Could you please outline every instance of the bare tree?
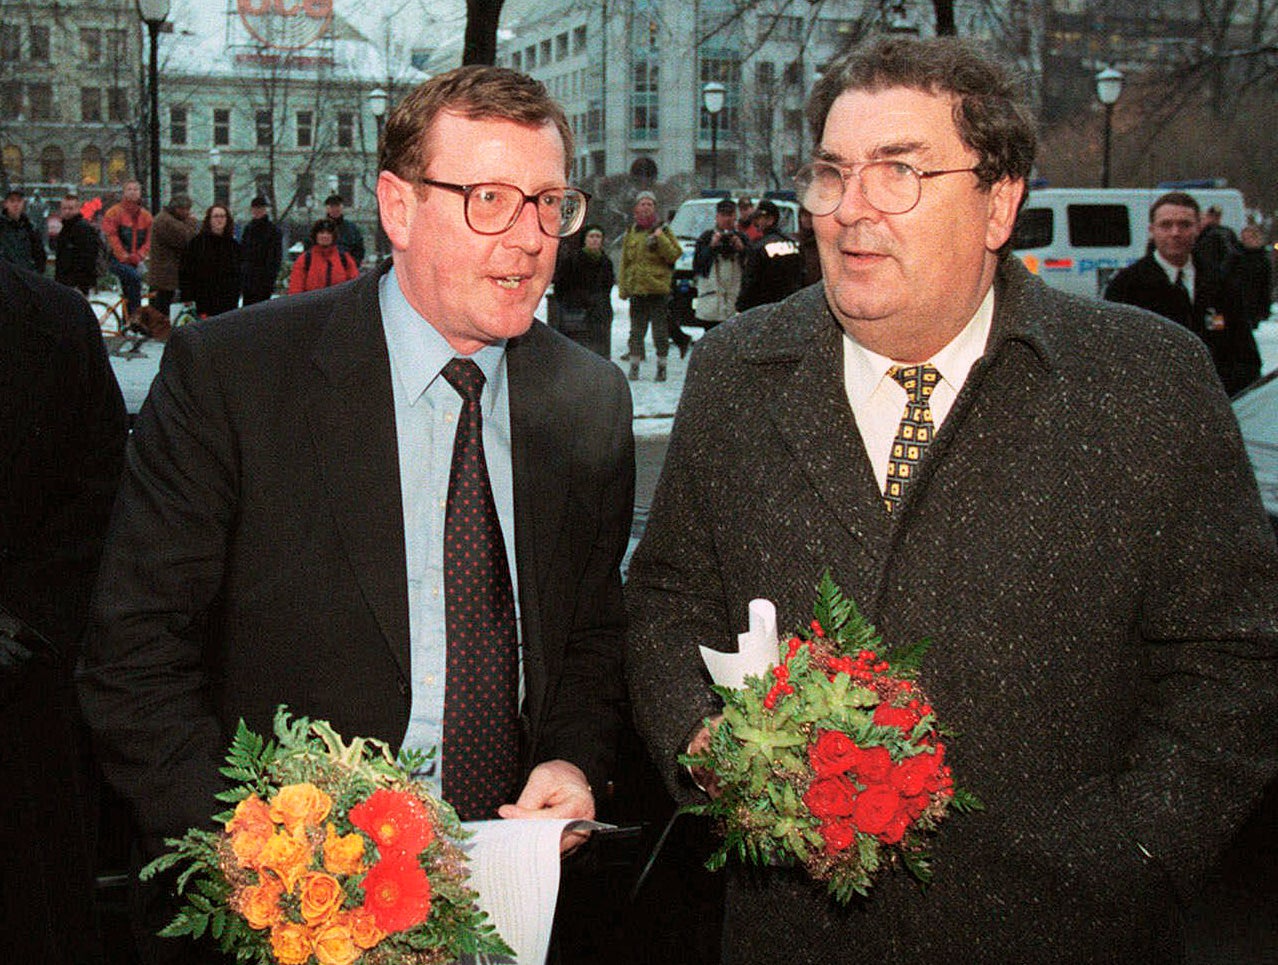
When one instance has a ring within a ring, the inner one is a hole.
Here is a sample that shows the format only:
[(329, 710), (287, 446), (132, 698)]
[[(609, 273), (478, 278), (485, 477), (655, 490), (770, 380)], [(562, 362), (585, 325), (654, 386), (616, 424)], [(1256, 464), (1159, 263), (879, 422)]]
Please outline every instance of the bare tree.
[(463, 65), (480, 64), (490, 65), (495, 63), (497, 30), (504, 0), (466, 0), (467, 17), (462, 60)]

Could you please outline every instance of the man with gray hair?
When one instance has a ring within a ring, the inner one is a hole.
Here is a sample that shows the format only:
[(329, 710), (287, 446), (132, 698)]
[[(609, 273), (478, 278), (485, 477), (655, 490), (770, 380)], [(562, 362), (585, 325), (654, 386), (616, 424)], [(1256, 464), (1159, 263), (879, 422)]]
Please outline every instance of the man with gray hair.
[(1202, 344), (1183, 328), (1136, 309), (1053, 292), (1010, 254), (1008, 244), (1033, 160), (1036, 136), (1016, 82), (974, 47), (953, 39), (880, 38), (830, 64), (808, 101), (814, 150), (795, 187), (811, 214), (825, 283), (744, 313), (706, 335), (693, 358), (645, 534), (630, 566), (628, 676), (637, 725), (678, 801), (704, 800), (676, 756), (706, 746), (720, 706), (706, 683), (698, 644), (732, 651), (754, 597), (774, 600), (782, 632), (810, 620), (818, 581), (827, 569), (893, 647), (933, 639), (919, 682), (953, 731), (944, 761), (987, 810), (946, 821), (929, 841), (935, 878), (925, 895), (900, 865), (883, 869), (866, 898), (840, 909), (821, 886), (791, 868), (733, 869), (727, 890), (723, 961), (755, 965), (886, 961), (995, 963), (1174, 962), (1183, 959), (1182, 908), (1276, 770), (1272, 723), (1278, 713), (1278, 555), (1232, 413)]

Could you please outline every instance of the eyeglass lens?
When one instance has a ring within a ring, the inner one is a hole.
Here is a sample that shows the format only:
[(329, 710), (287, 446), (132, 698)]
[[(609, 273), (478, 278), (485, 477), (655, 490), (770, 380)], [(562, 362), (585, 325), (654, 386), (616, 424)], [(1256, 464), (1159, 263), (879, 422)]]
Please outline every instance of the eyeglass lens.
[[(907, 212), (917, 204), (922, 189), (918, 175), (910, 166), (894, 161), (879, 161), (864, 164), (846, 180), (859, 180), (860, 189), (867, 203), (883, 214), (896, 214)], [(797, 177), (802, 205), (815, 215), (825, 215), (834, 212), (841, 203), (845, 187), (845, 180), (841, 169), (829, 164), (813, 164)]]
[[(482, 184), (473, 188), (467, 198), (467, 218), (473, 229), (483, 233), (501, 233), (513, 225), (527, 199), (523, 192), (514, 186), (499, 184)], [(576, 231), (584, 218), (586, 203), (585, 195), (573, 189), (542, 192), (536, 196), (535, 206), (542, 232), (553, 237), (563, 237)]]

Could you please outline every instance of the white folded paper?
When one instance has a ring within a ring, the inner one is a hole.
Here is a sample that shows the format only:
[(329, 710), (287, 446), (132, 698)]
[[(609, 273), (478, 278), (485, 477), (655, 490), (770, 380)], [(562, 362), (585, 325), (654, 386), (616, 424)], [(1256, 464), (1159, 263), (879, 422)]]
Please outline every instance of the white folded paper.
[[(515, 958), (480, 959), (488, 965), (545, 965), (559, 888), (560, 868), (559, 842), (564, 831), (571, 828), (599, 829), (611, 826), (590, 821), (546, 819), (511, 819), (463, 823), (463, 827), (475, 835), (460, 845), (469, 857), (471, 888), (478, 893), (477, 903), (515, 954)], [(463, 965), (477, 962), (474, 958), (464, 957)]]
[(766, 673), (769, 666), (778, 662), (778, 642), (775, 605), (767, 599), (755, 599), (749, 603), (749, 630), (738, 635), (738, 653), (727, 653), (700, 646), (700, 653), (715, 684), (734, 689), (743, 689), (748, 676), (760, 677)]

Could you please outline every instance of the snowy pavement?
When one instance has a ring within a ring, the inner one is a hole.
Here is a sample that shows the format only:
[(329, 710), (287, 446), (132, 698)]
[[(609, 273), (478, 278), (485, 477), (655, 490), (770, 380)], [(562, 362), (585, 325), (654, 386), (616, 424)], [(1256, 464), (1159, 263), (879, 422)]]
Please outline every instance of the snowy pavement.
[[(642, 380), (631, 383), (634, 411), (634, 432), (637, 437), (668, 437), (684, 382), (688, 359), (681, 359), (676, 348), (671, 346), (668, 364), (668, 380), (663, 383), (653, 382), (655, 353), (649, 333), (647, 359), (641, 370)], [(111, 361), (130, 412), (138, 411), (158, 368), (162, 345), (148, 342), (137, 356), (112, 356)], [(626, 366), (619, 358), (626, 353), (629, 333), (629, 304), (617, 298), (614, 290), (611, 360), (621, 368)], [(1265, 374), (1278, 368), (1278, 316), (1262, 324), (1256, 332)], [(700, 328), (687, 330), (695, 339), (704, 334)], [(538, 317), (545, 318), (544, 303)]]

